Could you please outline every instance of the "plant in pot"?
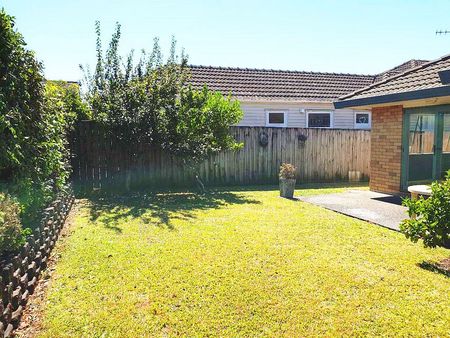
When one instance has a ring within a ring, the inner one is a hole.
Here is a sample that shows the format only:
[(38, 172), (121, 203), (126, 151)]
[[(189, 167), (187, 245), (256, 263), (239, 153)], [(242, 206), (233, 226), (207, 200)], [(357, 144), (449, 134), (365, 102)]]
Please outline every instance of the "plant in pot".
[(293, 198), (296, 181), (296, 169), (294, 165), (287, 163), (283, 163), (280, 168), (279, 176), (280, 194), (281, 197), (289, 198)]

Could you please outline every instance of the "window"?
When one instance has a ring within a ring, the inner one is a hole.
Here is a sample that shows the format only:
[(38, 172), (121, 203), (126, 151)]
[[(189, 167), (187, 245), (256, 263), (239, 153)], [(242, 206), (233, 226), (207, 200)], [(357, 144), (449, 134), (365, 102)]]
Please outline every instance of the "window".
[(308, 128), (331, 128), (332, 126), (332, 113), (330, 112), (326, 112), (318, 111), (316, 112), (308, 112), (307, 115)]
[(370, 113), (366, 112), (356, 112), (355, 115), (355, 128), (359, 128), (363, 129), (366, 128), (370, 128)]
[(266, 126), (273, 127), (286, 127), (287, 125), (287, 116), (286, 112), (282, 111), (267, 111), (266, 114)]
[(430, 154), (434, 153), (435, 131), (435, 114), (410, 114), (409, 139), (409, 154)]
[(450, 153), (450, 115), (448, 114), (444, 114), (444, 118), (443, 137), (443, 153)]

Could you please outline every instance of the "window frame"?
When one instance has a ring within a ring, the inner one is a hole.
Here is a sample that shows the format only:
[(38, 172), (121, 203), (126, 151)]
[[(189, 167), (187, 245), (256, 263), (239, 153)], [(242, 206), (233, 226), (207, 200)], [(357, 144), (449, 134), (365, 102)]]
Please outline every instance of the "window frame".
[[(372, 121), (371, 116), (371, 112), (369, 111), (355, 111), (354, 114), (354, 128), (357, 129), (371, 129), (371, 123)], [(356, 118), (357, 114), (368, 114), (368, 123), (366, 124), (357, 123), (357, 122)]]
[[(280, 128), (287, 127), (288, 123), (288, 115), (286, 110), (266, 110), (266, 127), (275, 127)], [(283, 115), (283, 123), (270, 123), (269, 120), (269, 115), (272, 113), (282, 113)]]
[[(307, 128), (321, 129), (330, 129), (334, 128), (334, 110), (318, 109), (319, 110), (307, 110), (306, 113), (306, 124)], [(309, 116), (312, 114), (329, 114), (330, 116), (330, 125), (327, 127), (321, 127), (309, 126)]]

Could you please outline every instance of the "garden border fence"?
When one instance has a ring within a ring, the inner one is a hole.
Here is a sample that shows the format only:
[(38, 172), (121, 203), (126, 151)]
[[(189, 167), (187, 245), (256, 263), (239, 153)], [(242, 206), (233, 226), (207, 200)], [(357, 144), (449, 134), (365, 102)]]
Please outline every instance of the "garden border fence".
[(54, 246), (74, 201), (74, 197), (71, 191), (67, 193), (60, 194), (43, 212), (43, 217), (39, 227), (27, 238), (27, 242), (23, 245), (19, 253), (3, 258), (0, 262), (1, 272), (0, 285), (0, 296), (2, 301), (0, 303), (0, 337), (10, 337), (14, 336), (14, 331), (18, 326), (29, 297), (34, 291), (41, 272), (46, 268), (50, 253)]
[[(364, 130), (290, 128), (240, 127), (231, 127), (231, 132), (237, 141), (245, 143), (243, 149), (236, 151), (225, 151), (211, 156), (199, 166), (198, 174), (207, 185), (231, 185), (274, 184), (278, 182), (279, 165), (284, 162), (293, 163), (297, 168), (298, 182), (322, 182), (345, 181), (349, 180), (349, 172), (357, 172), (361, 180), (369, 180), (370, 131)], [(103, 130), (97, 123), (90, 121), (82, 121), (74, 133), (71, 141), (73, 176), (73, 180), (93, 188), (103, 188), (125, 184), (131, 187), (165, 187), (188, 186), (193, 184), (193, 173), (182, 161), (149, 144), (125, 144)], [(138, 154), (133, 161), (131, 154)]]

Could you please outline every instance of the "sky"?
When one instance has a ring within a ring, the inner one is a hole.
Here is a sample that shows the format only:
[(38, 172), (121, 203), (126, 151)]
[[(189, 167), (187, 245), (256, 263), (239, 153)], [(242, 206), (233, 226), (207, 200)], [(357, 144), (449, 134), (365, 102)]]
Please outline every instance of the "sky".
[(175, 36), (179, 46), (184, 48), (188, 54), (190, 64), (232, 67), (278, 69), (346, 73), (377, 74), (412, 58), (432, 60), (450, 53), (450, 35), (435, 35), (436, 29), (450, 30), (450, 0), (339, 0), (279, 1), (266, 0), (127, 0), (0, 0), (0, 7), (16, 18), (16, 27), (23, 35), (29, 47), (44, 64), (46, 78), (78, 81), (83, 77), (78, 65), (88, 65), (93, 69), (95, 62), (95, 36), (94, 25), (96, 20), (101, 21), (103, 42), (108, 43), (117, 21), (122, 25), (121, 52), (124, 56), (131, 50), (151, 49), (153, 37), (159, 37), (163, 51), (168, 51), (171, 35)]

